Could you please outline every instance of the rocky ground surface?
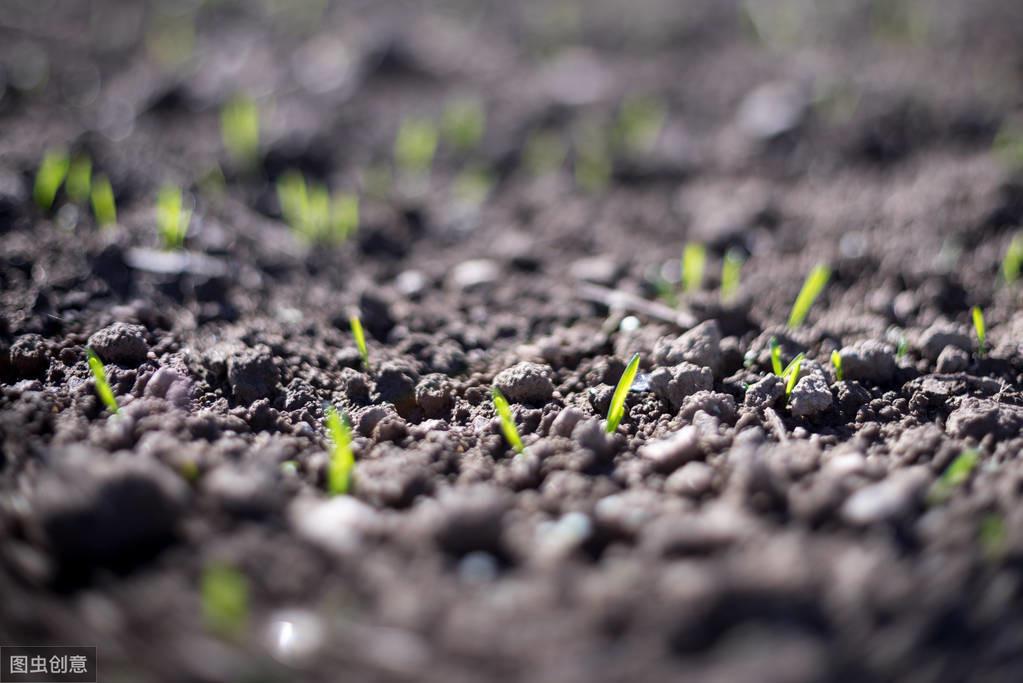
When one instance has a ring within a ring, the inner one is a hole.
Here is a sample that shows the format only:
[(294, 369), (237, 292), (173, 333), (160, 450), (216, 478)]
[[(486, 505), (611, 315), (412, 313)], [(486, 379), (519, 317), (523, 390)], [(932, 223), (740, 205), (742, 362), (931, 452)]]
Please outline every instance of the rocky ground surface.
[[(0, 23), (0, 641), (97, 645), (104, 680), (755, 681), (1013, 681), (1023, 666), (1023, 428), (1021, 283), (1005, 283), (1001, 263), (1023, 218), (1020, 9), (1014, 2), (883, 3), (731, 2), (362, 4), (191, 2), (11, 2)], [(344, 243), (309, 245), (283, 223), (274, 184), (288, 168), (361, 196), (360, 228)], [(48, 211), (33, 202), (33, 180), (44, 152), (60, 144), (84, 155), (113, 183), (119, 222), (104, 228), (64, 189)], [(487, 125), (471, 146), (444, 132), (430, 171), (411, 174), (392, 163), (395, 134), (411, 116), (438, 122), (467, 96), (482, 105)], [(257, 99), (261, 115), (260, 155), (243, 166), (221, 144), (220, 109), (241, 91)], [(325, 402), (350, 416), (357, 462), (352, 496), (328, 496)], [(167, 182), (185, 188), (194, 215), (183, 251), (160, 250), (153, 202)], [(614, 387), (633, 352), (643, 359), (620, 429), (608, 436), (602, 427)], [(805, 275), (825, 263), (832, 278), (802, 326), (784, 324)], [(707, 275), (699, 292), (679, 292), (679, 257), (687, 241), (707, 245)], [(503, 437), (490, 398), (493, 385), (507, 396), (527, 450), (517, 457)], [(84, 348), (100, 356), (121, 411), (112, 416), (99, 400)], [(771, 366), (771, 338), (780, 342), (783, 362), (806, 354), (790, 396)], [(739, 291), (723, 298), (718, 273), (726, 253), (745, 257)], [(347, 320), (357, 311), (367, 331), (370, 366), (364, 369)], [(986, 349), (978, 345), (970, 307), (986, 314)]]

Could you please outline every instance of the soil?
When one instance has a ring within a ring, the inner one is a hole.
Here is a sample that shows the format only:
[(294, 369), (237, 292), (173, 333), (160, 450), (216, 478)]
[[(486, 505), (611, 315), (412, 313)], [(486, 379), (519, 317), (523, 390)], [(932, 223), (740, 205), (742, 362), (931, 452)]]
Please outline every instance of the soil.
[[(11, 2), (0, 20), (0, 643), (97, 645), (102, 680), (195, 681), (1014, 681), (1023, 669), (1023, 414), (1020, 285), (1001, 281), (1001, 260), (1023, 218), (1023, 182), (993, 141), (1021, 115), (1023, 8), (1010, 1), (851, 3), (691, 1), (467, 3)], [(274, 183), (289, 168), (362, 198), (359, 231), (343, 244), (307, 244), (281, 221)], [(43, 152), (60, 144), (89, 155), (117, 195), (118, 224), (104, 229), (63, 190), (49, 212), (33, 203), (32, 182)], [(410, 116), (439, 121), (453, 99), (476, 96), (487, 112), (484, 139), (465, 151), (443, 139), (429, 174), (414, 177), (391, 164), (396, 130)], [(240, 91), (255, 97), (261, 112), (261, 151), (255, 167), (233, 162), (220, 141), (220, 108)], [(356, 464), (352, 496), (328, 496), (323, 409), (329, 401), (351, 418)], [(608, 165), (590, 164), (635, 96), (654, 97), (666, 114), (648, 144), (611, 144)], [(195, 206), (183, 252), (159, 249), (154, 196), (165, 183), (184, 187)], [(219, 628), (201, 586), (215, 570), (240, 579), (248, 594), (231, 629)], [(802, 327), (784, 327), (805, 274), (823, 262), (833, 276)], [(613, 389), (633, 352), (643, 358), (621, 427), (611, 436), (602, 427)], [(707, 276), (701, 292), (678, 293), (679, 257), (687, 241), (707, 245)], [(489, 395), (495, 384), (507, 395), (526, 448), (518, 457), (503, 437)], [(807, 354), (791, 397), (770, 369), (770, 337), (780, 340), (784, 361)], [(87, 344), (101, 356), (121, 411), (105, 411), (86, 361)], [(746, 257), (738, 293), (723, 301), (717, 273), (728, 250)], [(347, 321), (357, 311), (367, 331), (371, 366), (364, 370)], [(483, 201), (465, 197), (466, 174), (482, 168), (491, 185)], [(978, 464), (952, 484), (942, 473), (970, 448)], [(969, 309), (978, 305), (987, 317), (987, 350), (978, 347)], [(841, 382), (829, 358), (842, 355)]]

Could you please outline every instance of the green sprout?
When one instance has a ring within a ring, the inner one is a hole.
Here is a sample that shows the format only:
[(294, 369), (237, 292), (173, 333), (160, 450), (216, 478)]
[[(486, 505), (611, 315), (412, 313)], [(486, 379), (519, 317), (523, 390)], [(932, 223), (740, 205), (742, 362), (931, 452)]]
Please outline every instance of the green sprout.
[(414, 174), (422, 174), (428, 172), (432, 164), (438, 141), (438, 132), (436, 126), (427, 119), (406, 119), (401, 123), (394, 145), (394, 154), (396, 163), (399, 169)]
[(723, 302), (727, 302), (733, 299), (739, 288), (742, 268), (744, 264), (744, 259), (740, 251), (736, 249), (728, 249), (725, 254), (722, 262), (720, 295)]
[(81, 155), (76, 157), (71, 161), (67, 175), (65, 187), (67, 195), (72, 201), (82, 204), (89, 200), (92, 177), (92, 162), (88, 156)]
[(783, 376), (783, 368), (781, 358), (781, 346), (776, 337), (772, 336), (770, 339), (770, 355), (773, 373), (779, 377)]
[(841, 354), (838, 350), (832, 350), (830, 358), (831, 362), (835, 370), (836, 381), (843, 381), (844, 377)]
[(1004, 280), (1007, 284), (1012, 284), (1018, 279), (1023, 265), (1023, 233), (1017, 233), (1013, 238), (1008, 247), (1002, 262), (1001, 272)]
[(107, 378), (104, 365), (98, 356), (90, 347), (86, 347), (85, 350), (89, 367), (93, 376), (95, 384), (96, 392), (104, 406), (113, 414), (119, 413), (119, 405)]
[(492, 176), (485, 168), (473, 166), (464, 170), (455, 178), (452, 188), (453, 195), (460, 201), (470, 206), (481, 206), (485, 201), (490, 193), (494, 183)]
[(501, 430), (505, 438), (508, 442), (519, 455), (523, 454), (525, 449), (512, 415), (508, 401), (497, 387), (492, 387), (491, 392), (494, 406), (499, 418)]
[(986, 326), (984, 316), (982, 310), (979, 306), (974, 306), (971, 310), (972, 319), (978, 342), (978, 352), (980, 356), (986, 355), (987, 348), (986, 339)]
[(814, 267), (808, 275), (793, 305), (788, 321), (788, 327), (794, 329), (802, 325), (814, 303), (830, 279), (830, 269), (826, 266), (821, 264)]
[(593, 193), (603, 190), (609, 183), (612, 173), (612, 162), (606, 137), (601, 127), (596, 122), (585, 122), (577, 131), (576, 151), (574, 173), (577, 185), (585, 191)]
[(51, 209), (59, 189), (66, 177), (70, 166), (70, 162), (67, 152), (62, 149), (53, 149), (46, 152), (41, 163), (36, 176), (33, 193), (34, 201), (42, 210), (47, 211)]
[(456, 99), (449, 103), (442, 114), (441, 127), (441, 134), (446, 143), (455, 149), (464, 152), (474, 149), (480, 142), (485, 132), (486, 118), (483, 106), (477, 98), (466, 97)]
[(258, 107), (254, 101), (247, 97), (239, 96), (232, 100), (223, 107), (220, 115), (222, 140), (225, 148), (233, 160), (238, 164), (249, 167), (253, 166), (258, 161), (260, 140), (260, 119)]
[(191, 219), (191, 210), (183, 209), (182, 202), (182, 194), (181, 189), (173, 186), (165, 186), (159, 191), (157, 199), (157, 228), (164, 250), (182, 250), (188, 232)]
[(282, 215), (294, 232), (310, 243), (337, 244), (343, 243), (359, 228), (359, 201), (357, 195), (337, 192), (332, 198), (325, 185), (314, 183), (308, 184), (303, 176), (295, 171), (288, 171), (277, 180), (277, 193)]
[(967, 481), (979, 463), (980, 458), (979, 451), (969, 449), (964, 451), (951, 462), (937, 481), (933, 485), (928, 495), (928, 501), (932, 503), (939, 503), (948, 499), (955, 488), (959, 487)]
[(93, 212), (97, 222), (102, 228), (116, 223), (117, 219), (116, 205), (112, 187), (109, 180), (106, 176), (101, 175), (96, 177), (92, 183), (90, 195)]
[(632, 357), (626, 367), (614, 391), (606, 420), (606, 433), (615, 433), (624, 416), (626, 399), (637, 374), (640, 362), (640, 356), (637, 352)]
[(543, 130), (538, 130), (531, 133), (527, 139), (523, 156), (523, 164), (531, 176), (538, 177), (562, 167), (567, 156), (566, 148), (559, 134), (553, 131)]
[(216, 564), (203, 569), (200, 584), (200, 596), (204, 622), (211, 631), (222, 637), (229, 638), (238, 636), (245, 628), (248, 620), (249, 606), (249, 591), (247, 578), (236, 569), (222, 564)]
[(327, 476), (328, 491), (333, 495), (341, 495), (348, 494), (352, 487), (353, 473), (355, 465), (354, 453), (351, 446), (352, 436), (350, 427), (346, 418), (342, 417), (333, 405), (327, 404), (325, 411), (325, 425), (331, 441), (331, 448)]
[(366, 342), (364, 330), (360, 319), (357, 315), (353, 314), (349, 316), (350, 328), (358, 349), (364, 369), (368, 370), (370, 366), (368, 350)]
[(979, 534), (981, 545), (983, 546), (985, 553), (989, 559), (998, 559), (1004, 554), (1006, 537), (1005, 525), (1003, 519), (997, 513), (989, 513), (983, 517), (980, 523)]
[(620, 109), (616, 129), (616, 138), (624, 149), (635, 152), (640, 152), (650, 149), (656, 141), (664, 125), (666, 118), (666, 109), (664, 105), (658, 98), (650, 96), (632, 96), (623, 102)]
[(706, 257), (706, 248), (702, 243), (690, 242), (684, 246), (681, 262), (683, 285), (683, 291), (687, 294), (692, 294), (701, 288), (703, 282)]
[(908, 352), (909, 346), (908, 340), (904, 335), (900, 335), (896, 350), (896, 357), (898, 361), (905, 357)]
[(786, 397), (790, 397), (798, 381), (802, 363), (806, 354), (800, 353), (795, 357), (785, 369), (782, 374), (783, 378), (787, 377), (785, 392)]

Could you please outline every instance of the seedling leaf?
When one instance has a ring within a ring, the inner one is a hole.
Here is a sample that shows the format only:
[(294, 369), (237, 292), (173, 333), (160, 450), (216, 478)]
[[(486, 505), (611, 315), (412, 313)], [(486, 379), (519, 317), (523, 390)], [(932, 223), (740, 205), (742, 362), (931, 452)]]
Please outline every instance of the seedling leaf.
[(734, 297), (738, 290), (741, 278), (741, 271), (744, 264), (744, 259), (739, 251), (735, 249), (729, 249), (725, 254), (722, 265), (720, 294), (722, 302), (728, 302)]
[(928, 496), (928, 500), (932, 503), (939, 503), (949, 499), (954, 489), (966, 483), (979, 462), (979, 453), (975, 450), (969, 449), (964, 451), (951, 462), (933, 486)]
[(90, 188), (92, 176), (92, 163), (88, 156), (76, 156), (71, 163), (68, 172), (65, 186), (68, 197), (75, 202), (82, 203), (88, 201), (90, 194)]
[(783, 376), (783, 368), (781, 360), (781, 346), (776, 337), (770, 337), (770, 353), (772, 368), (775, 375), (779, 376)]
[(364, 330), (358, 315), (352, 314), (349, 318), (350, 327), (362, 360), (363, 368), (369, 370), (369, 356), (365, 338)]
[(785, 386), (786, 398), (790, 396), (798, 381), (802, 363), (806, 354), (800, 353), (792, 360), (782, 373), (782, 378), (787, 377), (786, 388)]
[(259, 140), (260, 132), (259, 111), (255, 102), (248, 97), (237, 97), (223, 107), (221, 114), (221, 133), (224, 146), (230, 156), (236, 163), (246, 166), (252, 166), (257, 162), (259, 155)]
[(972, 319), (978, 342), (978, 352), (980, 356), (986, 355), (987, 348), (986, 341), (986, 328), (984, 316), (982, 310), (979, 306), (974, 306), (971, 311)]
[(690, 242), (685, 245), (681, 261), (683, 284), (683, 290), (687, 295), (697, 291), (702, 287), (706, 258), (706, 247), (700, 243)]
[(184, 242), (188, 232), (191, 219), (191, 211), (183, 209), (181, 188), (166, 186), (159, 191), (157, 199), (157, 226), (162, 245), (166, 250), (181, 250), (184, 246)]
[(486, 119), (484, 108), (478, 99), (469, 97), (457, 99), (449, 103), (443, 112), (441, 124), (442, 134), (446, 143), (455, 149), (464, 152), (475, 148), (483, 137), (485, 131)]
[(624, 415), (626, 399), (637, 374), (640, 362), (640, 355), (637, 353), (632, 356), (619, 381), (613, 394), (606, 421), (606, 433), (615, 433)]
[(816, 265), (808, 275), (793, 305), (788, 322), (789, 328), (797, 328), (802, 325), (815, 301), (826, 285), (830, 278), (830, 269), (824, 265)]
[(60, 187), (63, 183), (69, 170), (70, 162), (66, 151), (62, 149), (55, 149), (46, 152), (41, 163), (36, 176), (33, 193), (34, 200), (39, 207), (45, 211), (50, 210)]
[(1002, 273), (1004, 281), (1009, 285), (1017, 281), (1023, 268), (1023, 233), (1015, 235), (1010, 243), (1002, 262)]
[(837, 381), (843, 381), (844, 377), (841, 354), (838, 350), (833, 350), (831, 354), (831, 362), (835, 370), (835, 376)]
[(119, 413), (119, 406), (107, 379), (104, 365), (94, 351), (87, 346), (85, 350), (89, 367), (93, 375), (97, 394), (104, 405), (113, 415)]
[(325, 407), (325, 422), (331, 443), (331, 450), (328, 468), (328, 491), (333, 495), (341, 495), (348, 494), (351, 488), (353, 471), (355, 464), (354, 454), (351, 447), (351, 431), (346, 418), (342, 418), (334, 406), (329, 404)]
[(201, 601), (204, 620), (208, 629), (222, 637), (236, 637), (245, 629), (248, 618), (249, 606), (249, 598), (248, 583), (244, 575), (235, 569), (224, 565), (217, 564), (208, 567), (203, 571), (200, 588)]
[(91, 189), (91, 202), (94, 215), (98, 224), (103, 227), (115, 224), (117, 220), (116, 203), (111, 185), (107, 177), (100, 175), (93, 181)]
[(427, 172), (431, 167), (436, 150), (438, 139), (438, 133), (436, 128), (430, 121), (423, 119), (408, 119), (402, 122), (395, 141), (394, 151), (396, 163), (399, 169), (410, 173), (419, 174)]
[(491, 392), (494, 406), (499, 418), (501, 430), (505, 438), (518, 454), (523, 454), (525, 449), (513, 418), (508, 401), (503, 395), (498, 388), (492, 387)]

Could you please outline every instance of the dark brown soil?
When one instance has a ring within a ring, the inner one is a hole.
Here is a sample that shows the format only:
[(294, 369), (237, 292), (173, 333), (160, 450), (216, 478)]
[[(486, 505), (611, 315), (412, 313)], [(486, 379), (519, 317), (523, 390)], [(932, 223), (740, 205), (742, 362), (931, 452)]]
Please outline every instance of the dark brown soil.
[[(103, 681), (215, 681), (1016, 681), (1023, 675), (1023, 367), (1021, 286), (1000, 279), (1001, 260), (1023, 218), (1023, 183), (993, 141), (1021, 120), (1023, 6), (1010, 0), (811, 2), (805, 0), (451, 3), (179, 2), (9, 2), (0, 13), (0, 643), (97, 645)], [(289, 168), (363, 198), (359, 232), (340, 245), (308, 245), (282, 222), (273, 183)], [(427, 179), (396, 173), (381, 191), (400, 123), (413, 116), (439, 121), (452, 100), (476, 96), (487, 111), (484, 139), (465, 152), (442, 140)], [(120, 222), (104, 230), (62, 190), (49, 212), (32, 201), (33, 179), (44, 151), (60, 145), (89, 156), (114, 185)], [(261, 156), (253, 169), (232, 162), (220, 142), (220, 107), (241, 91), (256, 97), (262, 114)], [(323, 408), (329, 400), (349, 415), (357, 437), (353, 496), (328, 496)], [(155, 192), (167, 182), (186, 188), (196, 206), (184, 253), (160, 251), (155, 226)], [(241, 578), (248, 590), (244, 620), (230, 634), (204, 613), (201, 584), (217, 571)], [(652, 96), (667, 113), (651, 144), (614, 144), (623, 103)], [(801, 328), (784, 327), (802, 280), (816, 263), (829, 264), (833, 278)], [(602, 420), (628, 357), (639, 352), (643, 363), (617, 434), (605, 435)], [(702, 292), (678, 294), (679, 255), (687, 241), (708, 246), (707, 278)], [(494, 384), (508, 396), (527, 451), (518, 458), (502, 436), (489, 396)], [(807, 354), (790, 400), (770, 370), (769, 338), (781, 341), (784, 360)], [(121, 413), (104, 411), (85, 360), (86, 344), (103, 358)], [(717, 273), (728, 249), (747, 256), (739, 294), (722, 304)], [(364, 371), (347, 323), (357, 310), (368, 332), (371, 367)], [(483, 168), (493, 184), (482, 203), (465, 199), (466, 172)], [(941, 474), (966, 450), (980, 455), (963, 481), (946, 486)], [(608, 178), (588, 183), (591, 150), (609, 146)], [(981, 354), (970, 320), (975, 304), (986, 312), (989, 352)], [(829, 358), (839, 349), (846, 378), (838, 382)], [(538, 170), (540, 146), (556, 161)]]

